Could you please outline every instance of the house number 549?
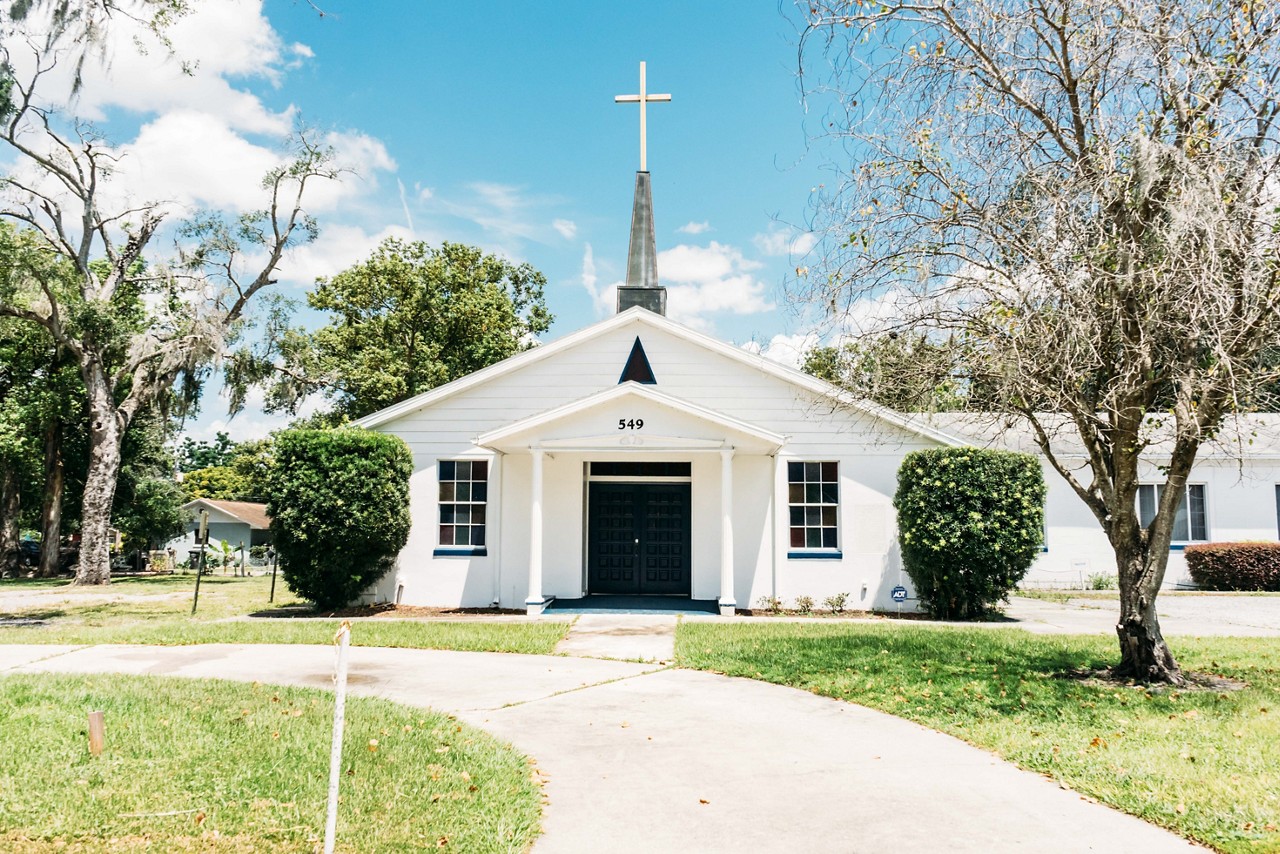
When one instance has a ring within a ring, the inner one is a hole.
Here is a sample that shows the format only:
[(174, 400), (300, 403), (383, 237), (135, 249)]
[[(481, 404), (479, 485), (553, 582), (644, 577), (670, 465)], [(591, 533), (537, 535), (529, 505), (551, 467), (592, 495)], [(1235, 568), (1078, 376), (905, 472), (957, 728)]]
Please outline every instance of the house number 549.
[(644, 424), (643, 419), (619, 419), (618, 424), (618, 430), (638, 430), (643, 428)]

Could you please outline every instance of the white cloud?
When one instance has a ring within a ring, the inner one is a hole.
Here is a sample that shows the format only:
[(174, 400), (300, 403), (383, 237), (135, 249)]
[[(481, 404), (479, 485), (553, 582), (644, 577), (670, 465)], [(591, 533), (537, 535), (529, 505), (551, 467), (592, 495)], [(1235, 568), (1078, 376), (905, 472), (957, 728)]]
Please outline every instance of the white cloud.
[(287, 253), (277, 270), (278, 278), (284, 283), (310, 288), (318, 277), (330, 277), (360, 261), (367, 259), (381, 242), (391, 236), (413, 241), (415, 235), (401, 225), (388, 226), (376, 233), (367, 233), (358, 226), (342, 225), (322, 226), (320, 237), (314, 242), (297, 248)]
[(313, 395), (302, 401), (295, 415), (266, 413), (262, 411), (265, 401), (265, 395), (261, 389), (251, 387), (246, 396), (244, 409), (234, 416), (225, 414), (229, 403), (229, 398), (224, 387), (215, 397), (218, 414), (210, 413), (202, 416), (195, 422), (186, 426), (183, 435), (197, 441), (215, 441), (219, 432), (227, 433), (233, 442), (253, 441), (265, 438), (273, 431), (285, 428), (292, 420), (308, 417), (330, 406), (329, 402), (320, 395)]
[(676, 229), (677, 232), (693, 235), (701, 234), (710, 230), (711, 228), (708, 221), (696, 222), (692, 221)]
[(749, 342), (744, 348), (789, 367), (798, 368), (803, 360), (804, 354), (816, 346), (821, 340), (815, 332), (794, 334), (776, 334), (763, 347), (757, 342)]
[(577, 232), (577, 225), (572, 221), (564, 219), (555, 219), (552, 224), (554, 229), (565, 239), (571, 239), (575, 237)]
[(427, 201), (434, 197), (434, 190), (429, 187), (422, 186), (419, 184), (415, 184), (415, 188), (417, 195), (418, 201)]
[(586, 243), (584, 249), (581, 278), (582, 283), (592, 300), (597, 315), (602, 317), (612, 313), (616, 305), (616, 291), (621, 282), (611, 284), (602, 289), (598, 287), (598, 276), (591, 243)]
[(764, 255), (776, 257), (786, 256), (793, 257), (803, 257), (817, 244), (817, 236), (811, 232), (801, 232), (793, 228), (773, 225), (767, 232), (758, 234), (753, 237), (753, 245)]
[(706, 247), (680, 245), (659, 253), (657, 263), (660, 280), (668, 284), (668, 315), (695, 328), (706, 329), (711, 325), (707, 315), (716, 313), (751, 314), (772, 310), (775, 306), (767, 297), (765, 284), (754, 277), (751, 272), (762, 266), (757, 262), (746, 259), (739, 249), (713, 241)]

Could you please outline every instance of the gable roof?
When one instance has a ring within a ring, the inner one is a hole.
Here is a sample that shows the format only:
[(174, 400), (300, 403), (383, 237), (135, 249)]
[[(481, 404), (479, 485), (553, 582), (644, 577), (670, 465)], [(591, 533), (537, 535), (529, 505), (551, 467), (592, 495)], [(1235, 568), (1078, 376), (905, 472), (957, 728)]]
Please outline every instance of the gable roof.
[(352, 426), (371, 428), (378, 427), (493, 379), (548, 358), (617, 329), (634, 324), (658, 329), (722, 356), (857, 411), (947, 446), (963, 445), (968, 443), (918, 419), (913, 419), (869, 401), (858, 399), (831, 383), (699, 332), (641, 307), (633, 307), (551, 342), (514, 355), (504, 360), (352, 422)]
[(614, 386), (580, 399), (528, 417), (481, 435), (476, 441), (479, 446), (492, 446), (520, 433), (566, 419), (604, 403), (624, 398), (640, 398), (750, 437), (775, 450), (786, 442), (786, 437), (747, 422), (670, 395), (647, 385), (632, 381), (627, 381), (620, 385)]
[(182, 505), (184, 510), (195, 509), (199, 506), (217, 510), (247, 524), (254, 530), (264, 530), (268, 528), (271, 520), (267, 513), (265, 504), (249, 502), (218, 500), (199, 498)]

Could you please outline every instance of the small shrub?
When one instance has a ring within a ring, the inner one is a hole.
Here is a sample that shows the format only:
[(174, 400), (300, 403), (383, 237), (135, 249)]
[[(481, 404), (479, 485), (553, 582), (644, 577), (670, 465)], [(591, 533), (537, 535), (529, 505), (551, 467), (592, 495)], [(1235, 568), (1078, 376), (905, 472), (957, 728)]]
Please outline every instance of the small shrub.
[(946, 448), (908, 453), (900, 467), (894, 505), (897, 510), (904, 568), (911, 578), (921, 604), (932, 617), (944, 619), (976, 619), (990, 612), (1021, 580), (1039, 552), (1042, 537), (1045, 487), (1040, 461), (1031, 455), (976, 448)]
[(824, 606), (833, 613), (837, 614), (841, 613), (845, 610), (850, 593), (842, 592), (826, 597), (823, 601)]
[(802, 614), (807, 615), (812, 613), (814, 605), (814, 601), (812, 597), (806, 596), (799, 596), (795, 601), (796, 609)]
[(412, 468), (411, 454), (401, 439), (357, 428), (329, 430), (291, 430), (280, 433), (275, 442), (275, 463), (268, 477), (268, 512), (281, 573), (290, 589), (325, 609), (345, 606), (388, 571), (407, 539), (410, 526), (408, 484)]
[(783, 609), (783, 604), (780, 598), (768, 596), (763, 596), (758, 599), (757, 606), (759, 610), (766, 610), (774, 614), (780, 614)]
[(1108, 573), (1092, 573), (1087, 578), (1087, 589), (1097, 591), (1118, 589), (1118, 579), (1116, 575)]
[(1230, 591), (1280, 591), (1280, 543), (1213, 543), (1188, 546), (1185, 553), (1189, 574), (1196, 585), (1207, 590)]

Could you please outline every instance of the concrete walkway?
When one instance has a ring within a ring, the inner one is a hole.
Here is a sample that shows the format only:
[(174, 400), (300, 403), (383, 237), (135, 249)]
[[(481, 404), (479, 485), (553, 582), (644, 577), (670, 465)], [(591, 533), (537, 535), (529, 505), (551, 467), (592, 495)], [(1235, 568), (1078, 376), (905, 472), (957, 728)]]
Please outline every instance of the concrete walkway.
[[(546, 781), (545, 834), (534, 848), (538, 852), (701, 852), (777, 851), (1174, 852), (1192, 848), (1174, 835), (1100, 805), (945, 735), (869, 709), (761, 682), (633, 663), (592, 659), (354, 647), (351, 652), (352, 691), (444, 710), (499, 736), (538, 761)], [(0, 646), (0, 675), (17, 672), (122, 673), (199, 677), (329, 687), (335, 657), (331, 647), (209, 645), (181, 647), (100, 646), (96, 647)]]
[(674, 645), (677, 616), (665, 615), (586, 614), (576, 617), (565, 638), (557, 645), (555, 652), (560, 655), (665, 664), (674, 661)]

